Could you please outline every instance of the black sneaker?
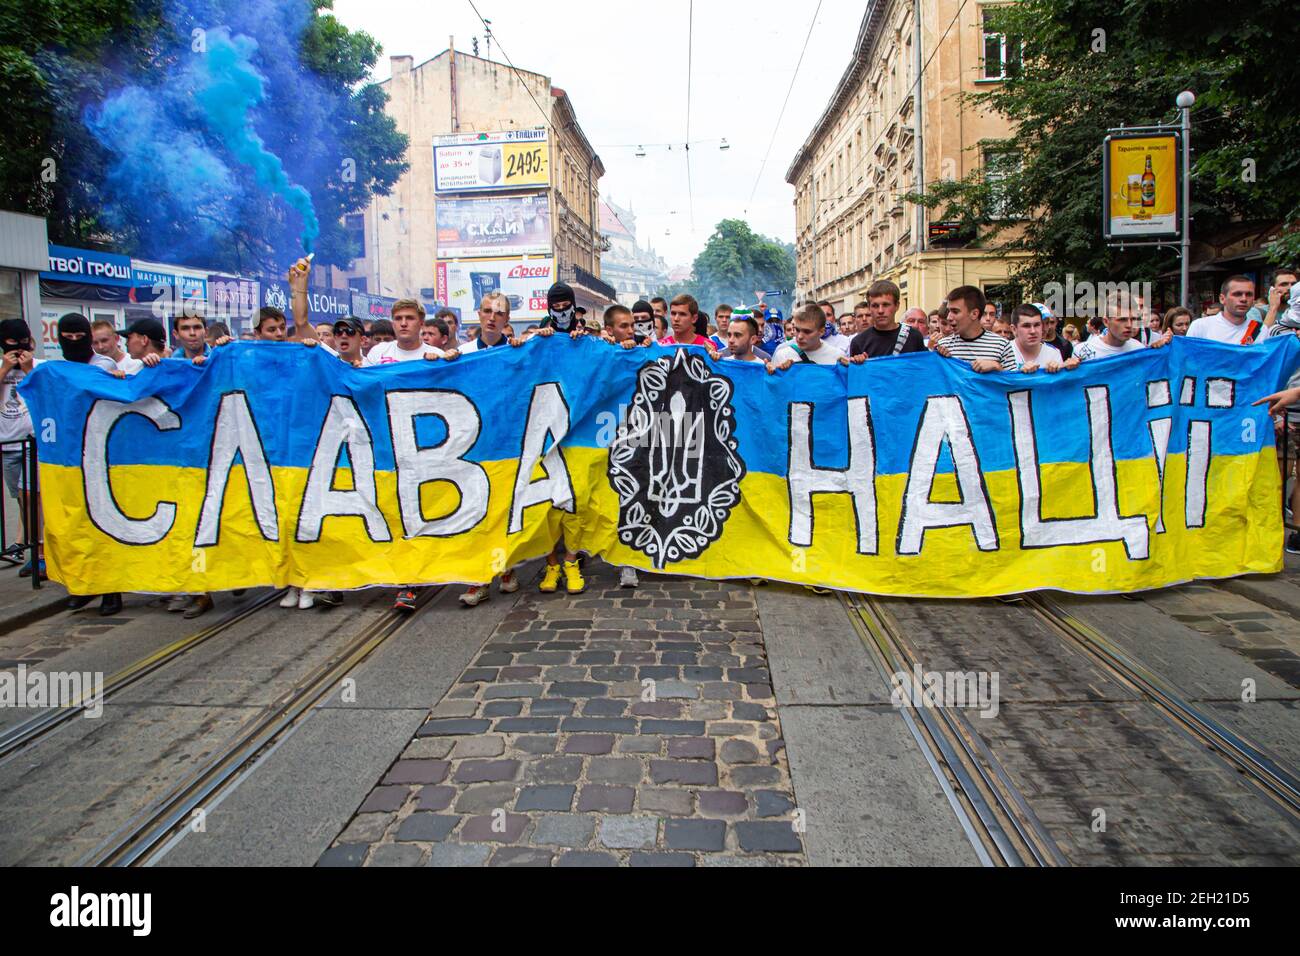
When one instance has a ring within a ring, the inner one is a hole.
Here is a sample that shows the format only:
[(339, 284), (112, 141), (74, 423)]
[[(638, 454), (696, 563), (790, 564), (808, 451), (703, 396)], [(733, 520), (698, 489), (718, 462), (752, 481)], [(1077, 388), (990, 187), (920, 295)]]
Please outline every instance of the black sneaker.
[(316, 603), (329, 607), (335, 607), (340, 606), (343, 602), (342, 592), (337, 591), (325, 591), (315, 594)]
[(415, 590), (407, 589), (399, 592), (393, 606), (395, 610), (410, 611), (414, 611), (416, 606), (418, 595)]
[(1285, 550), (1289, 553), (1296, 554), (1300, 554), (1300, 531), (1293, 531), (1286, 538)]

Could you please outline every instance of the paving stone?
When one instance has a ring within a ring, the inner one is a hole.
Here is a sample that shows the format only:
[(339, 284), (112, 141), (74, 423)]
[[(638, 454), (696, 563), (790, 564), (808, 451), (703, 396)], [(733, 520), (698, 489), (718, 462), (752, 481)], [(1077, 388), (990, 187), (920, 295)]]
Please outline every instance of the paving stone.
[(577, 781), (581, 775), (583, 767), (583, 759), (579, 756), (561, 756), (557, 757), (546, 757), (530, 761), (526, 775), (527, 779), (539, 783), (571, 783)]
[(730, 780), (734, 785), (742, 787), (751, 787), (763, 785), (773, 785), (781, 782), (781, 774), (778, 768), (769, 766), (740, 766), (731, 768), (728, 772)]
[(753, 721), (768, 721), (768, 709), (761, 704), (738, 701), (732, 704), (732, 715), (736, 720)]
[(385, 844), (374, 847), (367, 861), (367, 865), (373, 867), (411, 867), (420, 865), (423, 858), (423, 849), (417, 846), (392, 844)]
[(708, 734), (715, 737), (723, 736), (728, 737), (738, 737), (750, 735), (753, 731), (753, 725), (748, 723), (717, 721), (709, 725)]
[(598, 665), (615, 663), (617, 654), (613, 651), (597, 650), (579, 652), (575, 659), (578, 664), (594, 664)]
[(529, 710), (530, 716), (557, 716), (566, 717), (572, 714), (576, 705), (575, 701), (560, 699), (534, 699), (530, 705)]
[(529, 821), (529, 817), (523, 814), (503, 813), (497, 813), (472, 817), (465, 821), (460, 832), (460, 842), (485, 842), (514, 843), (519, 840)]
[(657, 689), (660, 682), (680, 678), (680, 667), (672, 666), (651, 665), (637, 668), (637, 679), (643, 681), (648, 679), (656, 682), (656, 697), (660, 696)]
[(317, 867), (360, 867), (370, 845), (362, 843), (357, 844), (341, 844), (327, 849), (316, 862)]
[(636, 716), (663, 719), (672, 719), (680, 717), (684, 705), (676, 701), (646, 701), (636, 702), (631, 705), (631, 713)]
[(696, 863), (694, 857), (686, 853), (674, 853), (635, 851), (630, 855), (629, 865), (633, 867), (694, 867)]
[(650, 760), (651, 779), (657, 784), (674, 783), (693, 785), (716, 786), (718, 781), (718, 772), (715, 764), (697, 761)]
[(715, 742), (712, 738), (704, 737), (673, 737), (668, 740), (667, 757), (677, 759), (698, 759), (711, 760), (715, 759)]
[(496, 668), (481, 667), (467, 668), (456, 681), (461, 684), (470, 683), (489, 682), (495, 680), (498, 672)]
[(582, 710), (583, 716), (596, 717), (622, 717), (629, 706), (625, 701), (606, 698), (590, 698), (585, 703)]
[(416, 809), (422, 811), (439, 811), (448, 808), (456, 795), (456, 789), (451, 786), (425, 786), (420, 789)]
[(442, 759), (448, 757), (456, 741), (446, 737), (416, 737), (406, 748), (402, 753), (401, 759)]
[(471, 783), (505, 781), (515, 779), (519, 770), (519, 761), (511, 759), (501, 760), (467, 760), (460, 762), (455, 771), (453, 779), (458, 783)]
[(517, 811), (567, 811), (571, 808), (576, 788), (571, 785), (539, 785), (522, 788), (514, 806)]
[(458, 816), (416, 811), (402, 821), (395, 838), (398, 842), (440, 842), (446, 838), (460, 821)]
[(738, 816), (747, 813), (749, 808), (748, 800), (743, 792), (722, 790), (701, 790), (696, 793), (700, 813), (710, 816)]
[(681, 789), (658, 789), (648, 788), (639, 790), (639, 809), (643, 811), (678, 816), (686, 816), (692, 813), (693, 799), (690, 791)]
[(542, 754), (553, 753), (557, 747), (558, 738), (554, 736), (538, 735), (540, 736), (521, 736), (514, 741), (513, 749), (532, 754)]
[(356, 816), (350, 821), (338, 838), (339, 843), (376, 843), (381, 839), (390, 824), (396, 818), (394, 813), (364, 813)]
[(723, 700), (743, 700), (743, 691), (741, 687), (735, 684), (722, 682), (706, 682), (700, 685), (701, 696), (706, 699)]
[(521, 701), (502, 700), (485, 703), (482, 709), (482, 716), (489, 718), (516, 716), (521, 713), (523, 706)]
[[(499, 699), (530, 698), (540, 697), (544, 694), (542, 684), (528, 683), (491, 685), (483, 690), (484, 700)], [(480, 732), (484, 731), (457, 731), (461, 733)]]
[(594, 833), (597, 817), (589, 815), (569, 813), (548, 813), (538, 817), (531, 841), (536, 844), (555, 845), (570, 847), (583, 847), (589, 843)]
[(801, 852), (802, 845), (790, 822), (739, 821), (734, 826), (741, 849), (751, 852)]
[(599, 840), (602, 845), (614, 849), (635, 849), (654, 845), (657, 838), (659, 819), (655, 817), (631, 816), (606, 817), (601, 820), (599, 828)]
[[(584, 682), (588, 676), (588, 668), (584, 665), (562, 665), (545, 668), (540, 680), (545, 684), (550, 684), (554, 682)], [(566, 696), (561, 693), (555, 696)]]
[(750, 741), (738, 739), (728, 739), (722, 743), (719, 758), (726, 764), (750, 764), (758, 762), (761, 758), (758, 750)]
[(594, 757), (588, 762), (587, 776), (592, 782), (634, 785), (640, 782), (643, 774), (642, 760), (634, 757), (627, 758), (609, 757)]
[(502, 718), (497, 720), (494, 728), (497, 732), (506, 733), (555, 733), (558, 729), (560, 717), (516, 717), (514, 718)]
[(358, 813), (385, 812), (394, 812), (400, 809), (405, 802), (410, 792), (410, 787), (404, 786), (382, 786), (376, 787), (358, 809)]
[(569, 851), (559, 858), (555, 865), (559, 867), (618, 867), (619, 861), (614, 855), (607, 853), (587, 851)]
[(618, 748), (620, 752), (631, 753), (652, 754), (657, 755), (661, 753), (663, 748), (663, 738), (657, 735), (633, 735), (622, 737), (619, 741)]
[(636, 791), (631, 787), (596, 784), (586, 784), (580, 791), (576, 809), (580, 812), (604, 812), (620, 814), (626, 814), (631, 812)]
[(491, 847), (478, 844), (442, 843), (434, 845), (427, 865), (433, 867), (451, 867), (482, 866), (487, 860), (491, 852)]
[(666, 735), (680, 735), (699, 736), (705, 734), (706, 726), (705, 721), (681, 720), (659, 720), (646, 718), (640, 721), (640, 732), (647, 734), (656, 733)]
[(777, 791), (760, 790), (755, 792), (756, 814), (759, 818), (781, 816), (793, 810), (795, 806), (794, 802), (784, 793)]
[(725, 847), (726, 822), (720, 820), (667, 819), (664, 826), (664, 842), (668, 849), (713, 852), (722, 851)]
[(766, 741), (765, 746), (768, 759), (770, 763), (776, 763), (778, 753), (785, 748), (785, 741), (780, 738)]
[(473, 716), (477, 709), (477, 705), (464, 701), (440, 701), (431, 710), (431, 718), (468, 718)]
[(499, 849), (493, 854), (489, 862), (489, 867), (550, 867), (554, 855), (552, 851), (532, 847), (514, 846), (507, 846)]
[(613, 735), (582, 734), (574, 734), (566, 739), (563, 748), (565, 753), (596, 755), (603, 755), (611, 752), (615, 739)]
[(455, 809), (461, 813), (479, 814), (509, 807), (517, 795), (518, 787), (513, 784), (489, 784), (466, 788), (455, 801)]
[(636, 734), (637, 722), (634, 718), (601, 718), (571, 717), (563, 720), (560, 729), (564, 732), (601, 732), (621, 734)]
[(457, 741), (453, 754), (456, 759), (498, 757), (504, 752), (504, 741), (502, 737), (494, 735), (488, 735), (477, 737), (467, 738)]
[[(541, 667), (534, 665), (524, 666), (516, 665), (515, 666), (503, 667), (499, 669), (498, 679), (504, 681), (529, 681), (538, 678), (541, 673)], [(534, 645), (526, 645), (530, 648)]]
[(729, 705), (726, 701), (710, 700), (699, 700), (690, 702), (686, 715), (689, 719), (710, 721), (723, 720), (728, 716)]
[(485, 719), (457, 718), (430, 719), (418, 730), (417, 735), (422, 737), (429, 736), (446, 736), (469, 735), (486, 733), (490, 726), (490, 721)]

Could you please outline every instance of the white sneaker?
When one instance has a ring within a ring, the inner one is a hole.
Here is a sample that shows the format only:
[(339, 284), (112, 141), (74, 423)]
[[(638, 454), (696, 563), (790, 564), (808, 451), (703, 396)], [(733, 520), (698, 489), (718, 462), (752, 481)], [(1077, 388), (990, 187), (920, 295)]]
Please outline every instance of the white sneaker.
[(297, 603), (297, 607), (304, 610), (312, 608), (316, 602), (312, 592), (305, 590), (301, 590)]
[(638, 577), (635, 569), (628, 567), (623, 567), (620, 572), (620, 578), (619, 583), (621, 588), (636, 588), (638, 585)]
[(279, 603), (280, 608), (296, 608), (299, 602), (300, 590), (295, 587), (289, 587), (284, 596)]
[(512, 593), (518, 590), (519, 584), (513, 570), (505, 572), (501, 577), (499, 584), (499, 589), (501, 593)]
[(472, 585), (463, 593), (459, 597), (459, 601), (467, 607), (473, 607), (489, 599), (490, 595), (490, 584)]

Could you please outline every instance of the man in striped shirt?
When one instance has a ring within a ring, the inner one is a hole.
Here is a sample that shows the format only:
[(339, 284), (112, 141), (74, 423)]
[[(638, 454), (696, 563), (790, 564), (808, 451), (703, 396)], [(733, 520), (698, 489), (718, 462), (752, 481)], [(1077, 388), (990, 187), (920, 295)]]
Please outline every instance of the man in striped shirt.
[(981, 320), (986, 302), (981, 290), (973, 286), (962, 286), (950, 292), (947, 298), (948, 320), (954, 327), (954, 332), (941, 339), (935, 349), (943, 356), (968, 362), (976, 373), (1017, 370), (1017, 363), (1012, 343), (982, 327)]

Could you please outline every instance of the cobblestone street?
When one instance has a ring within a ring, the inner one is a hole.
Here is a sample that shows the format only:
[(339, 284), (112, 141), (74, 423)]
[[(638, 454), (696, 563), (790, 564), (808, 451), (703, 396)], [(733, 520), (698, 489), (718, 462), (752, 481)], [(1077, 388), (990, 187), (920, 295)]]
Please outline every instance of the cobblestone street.
[(588, 589), (583, 595), (539, 594), (532, 579), (515, 595), (494, 594), (492, 600), (514, 602), (479, 654), (358, 809), (319, 865), (663, 866), (803, 864), (806, 859), (753, 591), (745, 584), (643, 575), (639, 589), (619, 589), (616, 569), (593, 560), (587, 570)]

